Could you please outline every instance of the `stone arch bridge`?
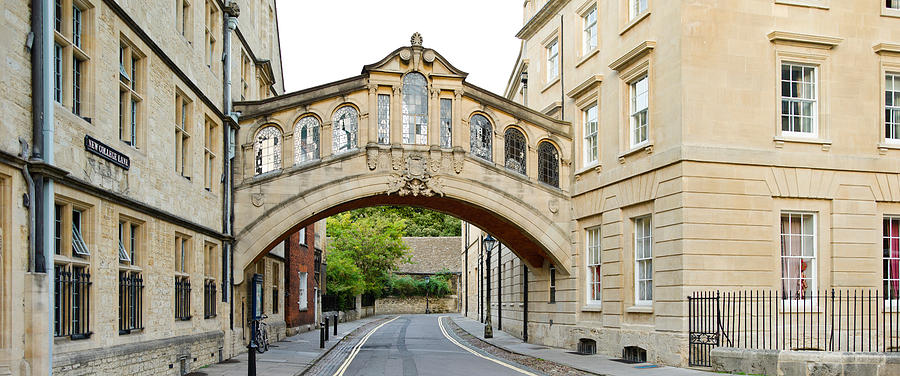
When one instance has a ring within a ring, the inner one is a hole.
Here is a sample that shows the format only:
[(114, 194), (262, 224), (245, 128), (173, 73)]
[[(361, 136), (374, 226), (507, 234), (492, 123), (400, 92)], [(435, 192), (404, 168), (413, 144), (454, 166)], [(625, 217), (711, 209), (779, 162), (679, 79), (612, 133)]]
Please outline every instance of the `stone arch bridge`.
[(495, 235), (529, 265), (538, 268), (546, 261), (554, 264), (562, 274), (571, 274), (572, 259), (570, 184), (573, 134), (569, 123), (553, 119), (466, 82), (467, 74), (454, 67), (435, 51), (421, 46), (421, 39), (413, 38), (411, 46), (401, 47), (374, 64), (366, 65), (359, 76), (263, 100), (236, 104), (235, 109), (241, 113), (236, 141), (239, 145), (234, 162), (235, 206), (234, 284), (241, 284), (247, 267), (296, 230), (328, 216), (355, 208), (379, 205), (410, 205), (446, 212), (474, 224)]

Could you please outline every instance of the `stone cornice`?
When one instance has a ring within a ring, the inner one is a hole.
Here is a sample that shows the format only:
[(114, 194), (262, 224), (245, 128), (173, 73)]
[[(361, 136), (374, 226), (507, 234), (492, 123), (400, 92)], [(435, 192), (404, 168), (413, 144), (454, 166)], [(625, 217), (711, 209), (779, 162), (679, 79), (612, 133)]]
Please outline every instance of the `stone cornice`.
[(517, 38), (525, 40), (530, 38), (562, 9), (565, 5), (569, 3), (569, 0), (550, 0), (530, 19), (516, 35)]
[(841, 43), (844, 40), (840, 38), (817, 35), (788, 32), (778, 31), (774, 31), (766, 35), (770, 42), (778, 44), (784, 44), (823, 49), (831, 49)]
[(900, 44), (886, 43), (880, 43), (873, 46), (874, 52), (878, 54), (890, 53), (895, 54), (900, 54)]
[(367, 90), (368, 78), (364, 75), (358, 75), (353, 77), (309, 88), (262, 100), (240, 102), (236, 102), (234, 106), (235, 111), (242, 111), (242, 117), (254, 117), (273, 113), (284, 109), (314, 102), (319, 100), (350, 93), (359, 90)]
[(465, 91), (465, 95), (490, 106), (507, 111), (512, 107), (518, 111), (510, 115), (545, 129), (551, 133), (565, 138), (571, 140), (571, 136), (570, 123), (547, 116), (532, 109), (511, 101), (489, 91), (468, 83), (464, 82)]
[(627, 66), (634, 61), (650, 53), (655, 47), (657, 42), (648, 40), (639, 44), (635, 47), (612, 62), (609, 66), (613, 71), (618, 71)]
[(588, 91), (592, 89), (598, 85), (603, 82), (603, 75), (599, 74), (594, 75), (590, 76), (584, 81), (568, 92), (567, 96), (573, 99), (580, 97)]

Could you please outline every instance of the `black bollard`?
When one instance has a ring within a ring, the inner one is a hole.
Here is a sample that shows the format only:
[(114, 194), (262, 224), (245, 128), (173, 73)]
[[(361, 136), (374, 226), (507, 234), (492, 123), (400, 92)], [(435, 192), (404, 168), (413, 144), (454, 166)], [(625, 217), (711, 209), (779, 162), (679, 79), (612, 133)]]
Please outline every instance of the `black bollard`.
[(325, 332), (325, 340), (328, 341), (329, 339), (329, 333), (328, 329), (329, 325), (329, 319), (326, 315), (325, 320), (325, 325), (324, 323)]
[(333, 330), (333, 334), (337, 339), (338, 329), (338, 315), (336, 314), (334, 315)]
[(248, 371), (247, 376), (256, 376), (256, 354), (257, 352), (252, 339), (247, 347), (248, 349)]
[(324, 325), (320, 323), (320, 348), (324, 348), (325, 346), (325, 337), (326, 329)]

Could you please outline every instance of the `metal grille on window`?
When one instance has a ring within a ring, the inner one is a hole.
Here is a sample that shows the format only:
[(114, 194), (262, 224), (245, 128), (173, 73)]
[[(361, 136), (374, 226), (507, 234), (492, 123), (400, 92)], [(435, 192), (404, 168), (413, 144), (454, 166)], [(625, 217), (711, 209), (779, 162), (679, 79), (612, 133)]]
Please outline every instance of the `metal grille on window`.
[(179, 320), (188, 320), (191, 318), (190, 311), (190, 297), (191, 285), (189, 279), (186, 277), (175, 277), (175, 318)]
[(350, 106), (345, 106), (338, 109), (333, 116), (333, 153), (337, 154), (357, 148), (358, 113), (356, 109)]
[(260, 174), (275, 170), (281, 165), (281, 133), (275, 126), (269, 126), (259, 131), (257, 135), (254, 147), (256, 156), (256, 174)]
[(559, 187), (559, 174), (558, 176), (559, 163), (558, 152), (555, 146), (548, 142), (541, 142), (538, 148), (538, 175), (539, 181), (555, 187)]
[(492, 126), (490, 122), (484, 115), (476, 114), (470, 120), (470, 149), (471, 154), (488, 161), (492, 161), (492, 137), (493, 135)]
[(440, 101), (440, 143), (442, 148), (452, 148), (452, 100), (447, 98), (442, 98)]
[(403, 78), (402, 99), (402, 129), (403, 143), (427, 145), (428, 107), (427, 80), (421, 73), (413, 72), (408, 74)]
[(319, 158), (319, 131), (320, 125), (318, 119), (313, 116), (306, 116), (299, 120), (295, 128), (294, 138), (295, 140), (295, 163), (297, 164), (317, 159)]
[(119, 334), (125, 334), (129, 333), (133, 330), (142, 329), (142, 301), (143, 281), (140, 273), (127, 271), (119, 271)]
[(54, 333), (56, 337), (68, 336), (73, 339), (87, 338), (91, 335), (90, 326), (90, 274), (85, 266), (63, 265), (57, 264), (55, 270), (54, 313)]
[(505, 138), (505, 166), (506, 168), (524, 175), (526, 172), (526, 154), (527, 148), (524, 135), (518, 130), (514, 128), (509, 128), (505, 133), (504, 140)]
[(379, 94), (377, 97), (378, 123), (378, 137), (377, 144), (390, 144), (390, 95), (384, 94)]
[(204, 281), (204, 318), (211, 318), (216, 316), (216, 284), (215, 280), (209, 279)]

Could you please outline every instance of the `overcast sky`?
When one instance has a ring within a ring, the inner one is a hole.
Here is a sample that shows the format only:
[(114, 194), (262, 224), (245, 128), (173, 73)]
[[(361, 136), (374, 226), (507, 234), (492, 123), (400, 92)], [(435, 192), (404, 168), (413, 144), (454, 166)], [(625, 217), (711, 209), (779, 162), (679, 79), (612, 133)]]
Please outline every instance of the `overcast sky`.
[(522, 0), (380, 0), (287, 0), (277, 2), (285, 85), (286, 92), (290, 92), (358, 75), (364, 65), (377, 62), (398, 47), (410, 45), (410, 35), (417, 31), (423, 36), (423, 46), (434, 49), (456, 67), (468, 73), (467, 82), (501, 94), (513, 67), (520, 44), (515, 35), (522, 25)]

